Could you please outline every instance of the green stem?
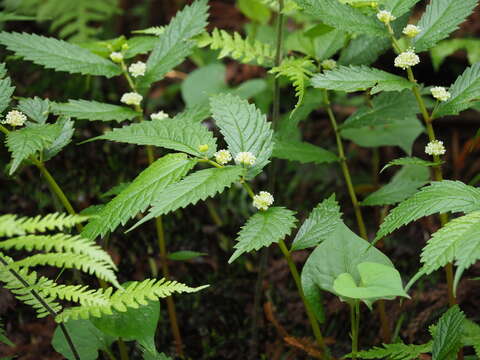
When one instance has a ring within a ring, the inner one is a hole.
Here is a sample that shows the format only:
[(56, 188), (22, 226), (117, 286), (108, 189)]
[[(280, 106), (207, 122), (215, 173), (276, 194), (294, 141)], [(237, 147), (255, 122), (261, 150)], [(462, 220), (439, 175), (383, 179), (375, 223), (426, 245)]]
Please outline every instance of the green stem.
[(310, 323), (316, 340), (321, 350), (325, 354), (325, 358), (329, 358), (328, 350), (326, 347), (319, 325), (317, 320), (311, 307), (307, 301), (304, 294), (299, 273), (288, 249), (284, 241), (280, 240), (278, 244), (288, 264), (291, 274), (294, 279), (298, 292), (304, 304), (307, 314)]
[(327, 90), (323, 90), (323, 96), (325, 107), (331, 123), (331, 125), (334, 131), (340, 160), (340, 164), (344, 177), (347, 187), (350, 198), (353, 206), (359, 230), (361, 237), (367, 240), (368, 238), (366, 228), (360, 206), (358, 199), (355, 192), (345, 155), (343, 143), (341, 138), (336, 119), (331, 106)]
[(352, 358), (353, 360), (357, 360), (358, 344), (359, 335), (360, 315), (360, 301), (356, 301), (350, 304), (350, 316), (351, 328)]
[(127, 348), (125, 342), (120, 338), (117, 342), (119, 350), (121, 360), (129, 360), (129, 357)]

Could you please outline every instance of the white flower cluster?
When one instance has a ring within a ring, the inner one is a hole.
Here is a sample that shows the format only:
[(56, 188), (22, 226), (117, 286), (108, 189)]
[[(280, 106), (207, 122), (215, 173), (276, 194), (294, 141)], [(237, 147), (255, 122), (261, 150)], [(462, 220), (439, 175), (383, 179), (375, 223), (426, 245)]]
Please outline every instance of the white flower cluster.
[(261, 191), (261, 192), (253, 197), (253, 206), (258, 209), (261, 210), (266, 210), (272, 205), (274, 201), (274, 197), (268, 192), (264, 191)]
[(421, 32), (421, 28), (417, 26), (412, 24), (408, 24), (403, 30), (402, 33), (408, 37), (412, 38), (416, 36)]
[(232, 157), (229, 151), (224, 149), (218, 151), (214, 154), (216, 162), (221, 165), (225, 165), (226, 164), (232, 160)]
[(123, 54), (120, 52), (113, 52), (110, 54), (110, 58), (113, 62), (118, 63), (119, 63), (123, 61)]
[(139, 94), (134, 92), (131, 92), (123, 94), (120, 101), (128, 105), (140, 105), (141, 102), (143, 98), (142, 95)]
[(446, 101), (450, 99), (451, 98), (451, 94), (447, 91), (445, 87), (432, 87), (431, 89), (431, 93), (434, 98), (440, 101)]
[(146, 69), (146, 65), (144, 62), (140, 61), (134, 63), (129, 66), (128, 70), (131, 74), (133, 77), (137, 77), (145, 75)]
[(417, 65), (420, 61), (420, 59), (413, 49), (409, 49), (406, 51), (401, 53), (395, 58), (394, 65), (401, 68), (405, 70), (406, 69), (413, 66)]
[(169, 118), (169, 115), (163, 111), (160, 111), (156, 113), (152, 113), (150, 116), (151, 120), (163, 120)]
[(444, 146), (442, 141), (437, 140), (433, 140), (427, 144), (425, 148), (425, 152), (429, 155), (441, 155), (445, 154), (446, 150)]
[(382, 10), (377, 13), (377, 17), (379, 20), (385, 24), (389, 24), (390, 22), (395, 20), (396, 18), (397, 17), (393, 16), (391, 12), (386, 10)]
[(236, 163), (252, 166), (255, 164), (256, 158), (251, 152), (241, 152), (236, 155), (235, 160)]
[(327, 59), (323, 61), (322, 61), (321, 65), (324, 70), (333, 70), (337, 65), (336, 61), (332, 59)]
[(26, 115), (21, 112), (17, 110), (13, 110), (8, 112), (5, 118), (6, 119), (2, 121), (3, 124), (7, 124), (12, 126), (15, 127), (19, 126), (23, 126), (25, 122), (27, 119)]

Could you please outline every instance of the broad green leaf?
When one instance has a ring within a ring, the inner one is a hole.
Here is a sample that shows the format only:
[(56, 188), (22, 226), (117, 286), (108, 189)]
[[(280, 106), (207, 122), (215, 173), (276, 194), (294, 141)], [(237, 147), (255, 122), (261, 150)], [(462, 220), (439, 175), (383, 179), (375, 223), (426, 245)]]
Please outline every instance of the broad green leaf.
[(176, 15), (166, 27), (164, 33), (160, 35), (154, 48), (147, 61), (147, 69), (145, 75), (139, 79), (139, 87), (144, 90), (151, 84), (162, 79), (166, 73), (182, 62), (191, 52), (194, 47), (195, 43), (189, 39), (203, 32), (206, 25), (207, 25), (208, 7), (206, 0), (197, 0), (192, 5), (186, 6), (179, 12)]
[[(151, 145), (188, 153), (192, 155), (201, 157), (212, 156), (216, 149), (216, 140), (213, 136), (213, 133), (200, 123), (194, 123), (184, 118), (182, 119), (173, 118), (160, 120), (145, 121), (128, 125), (121, 128), (117, 128), (110, 131), (101, 136), (89, 140), (89, 141), (100, 140), (107, 140), (142, 145)], [(203, 153), (199, 151), (199, 145), (208, 145), (208, 150)]]
[(127, 59), (133, 58), (140, 54), (145, 54), (153, 50), (158, 41), (158, 37), (154, 36), (136, 36), (131, 38), (127, 40), (128, 48), (124, 54), (124, 58)]
[(415, 165), (406, 165), (396, 174), (390, 182), (378, 190), (367, 196), (361, 203), (362, 205), (367, 206), (390, 205), (398, 203), (415, 194), (419, 188), (427, 184), (430, 177), (430, 173), (427, 167)]
[(432, 354), (432, 358), (436, 360), (449, 360), (456, 357), (456, 353), (461, 347), (461, 338), (464, 322), (466, 318), (464, 314), (457, 305), (451, 308), (444, 314), (442, 316), (438, 322), (433, 337)]
[(303, 289), (307, 300), (315, 310), (316, 317), (320, 319), (319, 309), (322, 305), (318, 303), (319, 289), (338, 295), (335, 291), (333, 285), (335, 280), (340, 274), (349, 273), (353, 278), (356, 283), (360, 283), (360, 275), (356, 266), (363, 262), (371, 262), (394, 267), (389, 258), (375, 248), (367, 241), (354, 234), (342, 221), (324, 242), (320, 243), (311, 254), (304, 265), (301, 276)]
[(97, 216), (91, 219), (82, 232), (82, 236), (88, 238), (93, 239), (100, 235), (103, 236), (110, 231), (114, 231), (120, 224), (125, 225), (125, 223), (139, 213), (145, 211), (158, 197), (167, 186), (178, 181), (195, 165), (195, 161), (190, 159), (184, 154), (169, 154), (153, 162), (148, 168), (143, 171), (125, 188), (100, 211)]
[(121, 122), (125, 120), (131, 120), (142, 115), (132, 109), (127, 107), (93, 101), (81, 100), (70, 100), (66, 103), (52, 103), (52, 110), (55, 114), (67, 116), (77, 119), (95, 121), (113, 121)]
[(402, 280), (398, 271), (393, 267), (377, 263), (369, 262), (363, 262), (357, 265), (357, 269), (360, 277), (360, 281), (358, 285), (350, 273), (341, 273), (335, 280), (333, 285), (334, 291), (343, 298), (349, 299), (375, 301), (379, 299), (392, 299), (398, 296), (405, 297), (409, 297), (403, 288), (402, 284)]
[(273, 243), (277, 243), (288, 235), (295, 226), (296, 220), (294, 212), (282, 207), (271, 207), (265, 211), (260, 211), (250, 217), (240, 231), (237, 238), (237, 243), (233, 246), (236, 250), (227, 262), (231, 263), (244, 253), (258, 250), (263, 247), (268, 247)]
[(204, 200), (209, 197), (212, 197), (221, 192), (226, 188), (230, 187), (234, 182), (238, 181), (245, 172), (244, 168), (237, 166), (227, 166), (220, 168), (211, 168), (198, 171), (188, 176), (179, 182), (168, 185), (164, 190), (157, 194), (148, 215), (135, 225), (134, 228), (151, 219), (185, 207), (191, 204), (195, 204), (200, 200)]
[(0, 64), (0, 74), (1, 72), (0, 79), (0, 113), (2, 113), (8, 106), (11, 100), (11, 97), (13, 94), (15, 87), (11, 86), (11, 79), (8, 77), (6, 77), (6, 71), (4, 63)]
[(226, 91), (228, 89), (225, 78), (226, 76), (226, 65), (218, 63), (214, 63), (197, 69), (190, 73), (186, 79), (182, 82), (181, 89), (182, 97), (187, 107), (189, 107), (200, 104), (208, 103), (210, 96)]
[(0, 42), (17, 55), (47, 68), (70, 73), (78, 73), (86, 75), (97, 75), (109, 77), (115, 76), (121, 74), (121, 69), (116, 64), (74, 44), (52, 38), (40, 36), (35, 34), (0, 32)]
[(304, 163), (315, 163), (319, 164), (324, 163), (329, 163), (338, 161), (338, 157), (334, 153), (312, 144), (306, 142), (292, 141), (277, 138), (274, 142), (274, 147), (272, 156), (277, 158)]
[(415, 157), (401, 157), (403, 158), (398, 158), (391, 161), (381, 169), (380, 173), (392, 166), (414, 165), (427, 167), (439, 165), (439, 164), (434, 162), (428, 161)]
[(217, 95), (211, 99), (211, 107), (214, 119), (228, 145), (228, 148), (234, 159), (239, 152), (251, 152), (256, 158), (256, 162), (252, 167), (248, 169), (247, 178), (252, 178), (259, 173), (268, 162), (273, 150), (273, 131), (270, 124), (265, 117), (255, 106), (236, 96), (227, 94), (225, 95)]
[(44, 149), (43, 154), (43, 160), (47, 161), (55, 156), (66, 146), (70, 143), (74, 132), (74, 122), (67, 117), (60, 117), (55, 124), (58, 129), (58, 133), (56, 137), (48, 148)]
[(395, 17), (399, 17), (404, 14), (410, 11), (419, 1), (420, 0), (385, 0), (383, 4), (384, 8), (385, 9), (391, 12)]
[(447, 115), (454, 115), (458, 114), (462, 111), (471, 107), (480, 99), (480, 62), (466, 69), (462, 75), (458, 77), (454, 84), (450, 88), (451, 97), (448, 101), (440, 103), (440, 105), (435, 110), (433, 114), (434, 117), (439, 117)]
[(236, 3), (238, 7), (243, 14), (251, 20), (255, 21), (261, 24), (267, 24), (270, 19), (271, 15), (270, 9), (265, 5), (263, 4), (261, 0), (240, 0)]
[(458, 181), (443, 180), (438, 182), (433, 182), (408, 199), (404, 201), (392, 210), (381, 225), (375, 239), (378, 240), (398, 228), (422, 217), (431, 215), (437, 213), (458, 212), (469, 213), (480, 209), (480, 190), (474, 187), (470, 186)]
[(293, 251), (299, 250), (315, 246), (327, 239), (341, 222), (341, 213), (340, 208), (336, 200), (334, 194), (317, 205), (313, 210), (310, 215), (301, 226), (293, 241), (291, 249)]
[[(383, 348), (379, 347), (375, 347), (371, 349), (363, 351), (357, 352), (356, 355), (358, 358), (365, 359), (381, 359), (408, 360), (417, 359), (421, 355), (425, 353), (430, 353), (432, 348), (432, 343), (431, 341), (427, 343), (419, 345), (411, 344), (398, 343), (390, 344), (383, 344)], [(347, 359), (348, 355), (345, 356)]]
[(359, 10), (348, 5), (343, 4), (337, 0), (295, 0), (296, 3), (302, 7), (304, 11), (314, 16), (326, 24), (344, 31), (355, 33), (368, 34), (380, 37), (387, 37), (388, 35), (385, 28), (382, 23), (377, 20), (375, 16), (367, 16)]
[(179, 251), (168, 254), (168, 259), (175, 261), (185, 261), (193, 259), (199, 257), (207, 255), (208, 254), (200, 252), (185, 250), (181, 251)]
[[(102, 332), (95, 327), (90, 320), (69, 320), (65, 325), (79, 354), (81, 360), (96, 360), (98, 357), (98, 351), (104, 349), (109, 349), (115, 338)], [(56, 327), (52, 341), (52, 345), (56, 351), (64, 356), (67, 360), (74, 360), (75, 358), (66, 340), (64, 335), (59, 326)]]
[(339, 64), (344, 65), (370, 65), (376, 61), (378, 57), (389, 49), (391, 45), (391, 40), (388, 38), (380, 38), (373, 36), (365, 35), (361, 35), (352, 40), (341, 52), (339, 60)]
[(12, 154), (12, 163), (10, 168), (9, 175), (13, 174), (21, 163), (24, 160), (40, 151), (50, 147), (59, 134), (60, 130), (55, 124), (44, 124), (42, 125), (34, 125), (17, 130), (9, 132), (6, 138), (6, 144), (8, 149)]
[(327, 71), (323, 73), (317, 74), (312, 77), (311, 82), (314, 87), (332, 90), (351, 92), (366, 90), (371, 88), (371, 94), (375, 94), (382, 91), (400, 91), (412, 88), (413, 84), (404, 78), (381, 70), (364, 66), (339, 66), (333, 70)]
[(447, 38), (449, 34), (456, 30), (461, 23), (470, 15), (477, 4), (477, 0), (464, 0), (460, 1), (444, 0), (431, 0), (424, 13), (417, 25), (422, 29), (421, 33), (414, 39), (414, 46), (417, 52), (426, 51), (432, 47), (441, 40)]
[(50, 107), (50, 103), (48, 99), (42, 99), (38, 97), (32, 98), (26, 98), (20, 99), (17, 108), (21, 111), (30, 119), (40, 124), (44, 124), (48, 118)]
[(315, 37), (313, 41), (315, 49), (315, 58), (320, 61), (321, 60), (328, 59), (335, 55), (338, 51), (344, 47), (347, 39), (347, 34), (343, 31), (335, 29), (321, 36)]
[(460, 50), (464, 50), (467, 54), (468, 62), (469, 60), (470, 65), (474, 65), (475, 63), (480, 62), (480, 40), (473, 38), (456, 38), (454, 39), (450, 39), (439, 42), (436, 46), (430, 49), (430, 53), (433, 65), (435, 70), (438, 71), (440, 67), (443, 63), (446, 57)]

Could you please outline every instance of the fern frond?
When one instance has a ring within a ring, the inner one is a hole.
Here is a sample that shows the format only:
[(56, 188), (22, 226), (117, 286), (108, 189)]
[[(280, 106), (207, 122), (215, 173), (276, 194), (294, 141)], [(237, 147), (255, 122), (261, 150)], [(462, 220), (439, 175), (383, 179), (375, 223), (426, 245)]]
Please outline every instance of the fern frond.
[(234, 31), (233, 36), (224, 30), (220, 30), (216, 28), (210, 33), (212, 34), (204, 33), (197, 37), (197, 45), (202, 48), (207, 46), (214, 50), (220, 50), (218, 58), (223, 58), (228, 56), (243, 63), (254, 63), (268, 67), (272, 66), (275, 56), (274, 51), (269, 44), (262, 43), (261, 41), (257, 40), (244, 39), (239, 33), (235, 32)]
[(61, 300), (64, 300), (81, 304), (84, 304), (100, 306), (104, 306), (108, 305), (113, 288), (102, 289), (94, 290), (85, 285), (69, 285), (57, 284), (51, 280), (47, 279), (43, 284), (44, 287), (38, 289), (38, 294)]
[(0, 343), (2, 343), (6, 344), (10, 346), (11, 346), (15, 345), (7, 338), (5, 328), (4, 330), (4, 325), (1, 319), (0, 320)]
[(44, 216), (28, 217), (17, 217), (17, 215), (8, 214), (0, 216), (0, 236), (7, 236), (24, 235), (29, 233), (42, 232), (53, 230), (57, 230), (61, 231), (72, 227), (87, 220), (87, 217), (78, 215), (70, 215), (63, 213), (52, 213)]
[(105, 305), (91, 304), (87, 304), (67, 309), (56, 317), (56, 322), (64, 322), (70, 319), (87, 319), (93, 317), (100, 317), (104, 314), (112, 314), (113, 310), (124, 312), (130, 307), (137, 308), (142, 305), (147, 305), (149, 300), (159, 300), (157, 299), (167, 297), (175, 293), (192, 293), (203, 289), (208, 286), (192, 288), (175, 281), (169, 281), (165, 279), (148, 279), (141, 282), (132, 282), (124, 289), (119, 289), (109, 298), (109, 303)]
[(358, 358), (365, 359), (380, 359), (403, 360), (408, 360), (417, 359), (421, 354), (428, 353), (432, 351), (432, 343), (431, 341), (427, 343), (419, 345), (411, 344), (398, 343), (390, 344), (384, 344), (383, 347), (375, 347), (371, 349), (364, 351), (357, 352), (356, 355)]
[(295, 109), (302, 104), (305, 93), (305, 90), (309, 80), (309, 77), (311, 77), (315, 68), (314, 64), (312, 60), (307, 58), (295, 58), (291, 57), (283, 60), (279, 66), (275, 67), (270, 70), (271, 73), (276, 75), (276, 77), (283, 76), (287, 77), (292, 83), (295, 89), (295, 94), (298, 99)]

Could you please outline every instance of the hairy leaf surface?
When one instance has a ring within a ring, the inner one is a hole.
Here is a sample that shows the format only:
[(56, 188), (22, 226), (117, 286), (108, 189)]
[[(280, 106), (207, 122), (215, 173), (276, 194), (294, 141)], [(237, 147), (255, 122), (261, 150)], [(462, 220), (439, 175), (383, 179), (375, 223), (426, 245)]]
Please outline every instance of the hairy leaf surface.
[(129, 107), (114, 105), (95, 101), (79, 100), (70, 100), (66, 103), (53, 103), (52, 108), (53, 112), (58, 115), (63, 115), (78, 119), (96, 121), (111, 121), (113, 120), (119, 122), (126, 120), (131, 120), (141, 115)]

